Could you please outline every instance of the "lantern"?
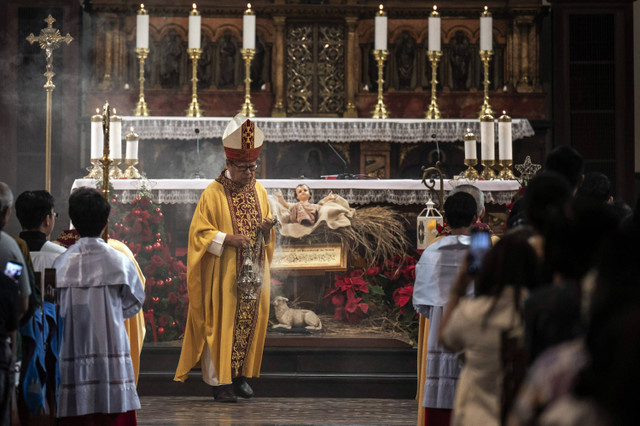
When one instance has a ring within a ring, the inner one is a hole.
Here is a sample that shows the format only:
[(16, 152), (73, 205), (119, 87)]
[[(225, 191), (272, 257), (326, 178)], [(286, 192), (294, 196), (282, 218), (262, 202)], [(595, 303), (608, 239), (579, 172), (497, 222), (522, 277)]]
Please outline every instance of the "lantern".
[(417, 250), (423, 250), (431, 243), (438, 233), (438, 225), (443, 226), (443, 217), (435, 207), (435, 205), (430, 198), (426, 204), (426, 208), (417, 216)]

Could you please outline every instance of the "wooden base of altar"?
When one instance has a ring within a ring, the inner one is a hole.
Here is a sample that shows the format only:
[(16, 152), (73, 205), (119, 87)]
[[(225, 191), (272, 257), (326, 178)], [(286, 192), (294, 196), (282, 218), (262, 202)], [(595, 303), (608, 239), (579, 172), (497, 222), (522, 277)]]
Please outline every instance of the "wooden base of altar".
[[(416, 387), (416, 349), (397, 339), (350, 336), (346, 338), (320, 336), (276, 336), (268, 335), (265, 347), (261, 375), (258, 379), (248, 379), (258, 397), (316, 397), (339, 398), (383, 398), (410, 399), (415, 397)], [(145, 344), (142, 351), (138, 392), (140, 396), (211, 396), (211, 388), (202, 381), (199, 367), (193, 369), (186, 383), (172, 382), (180, 352), (181, 342), (168, 342), (159, 344)]]

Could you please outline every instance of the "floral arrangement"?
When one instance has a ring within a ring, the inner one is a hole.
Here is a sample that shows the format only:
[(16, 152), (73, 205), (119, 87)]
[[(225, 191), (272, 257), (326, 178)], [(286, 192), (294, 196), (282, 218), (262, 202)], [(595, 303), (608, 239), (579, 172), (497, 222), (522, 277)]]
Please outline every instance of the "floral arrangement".
[(376, 314), (387, 321), (391, 328), (405, 332), (409, 335), (410, 340), (416, 340), (418, 328), (418, 318), (412, 303), (413, 287), (415, 279), (415, 268), (419, 254), (416, 252), (412, 255), (395, 256), (368, 268), (355, 269), (344, 274), (336, 274), (333, 285), (325, 294), (325, 302), (333, 306), (335, 319), (339, 319), (351, 324), (358, 324), (365, 318), (370, 318)]
[(176, 340), (184, 333), (188, 306), (188, 298), (186, 286), (186, 265), (171, 255), (167, 244), (170, 240), (164, 229), (164, 218), (160, 206), (152, 202), (148, 194), (143, 192), (135, 199), (128, 204), (117, 203), (117, 194), (112, 201), (113, 208), (110, 230), (110, 237), (121, 241), (129, 247), (137, 261), (146, 279), (145, 286), (146, 299), (143, 308), (148, 336), (153, 336), (154, 342), (172, 340)]

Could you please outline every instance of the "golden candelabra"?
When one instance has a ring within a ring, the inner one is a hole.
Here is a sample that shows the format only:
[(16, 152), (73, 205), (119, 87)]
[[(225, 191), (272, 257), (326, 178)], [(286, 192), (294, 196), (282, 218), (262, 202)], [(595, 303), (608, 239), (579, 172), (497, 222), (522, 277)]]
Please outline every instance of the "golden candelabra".
[(245, 62), (245, 93), (244, 102), (241, 108), (240, 112), (246, 117), (252, 118), (255, 117), (257, 111), (251, 101), (250, 85), (251, 81), (250, 74), (250, 69), (252, 60), (255, 54), (255, 49), (246, 49), (242, 48), (241, 51), (242, 56)]
[(384, 92), (384, 64), (388, 55), (388, 50), (374, 50), (374, 56), (377, 61), (378, 65), (378, 94), (377, 103), (374, 110), (372, 114), (372, 118), (377, 119), (384, 119), (389, 118), (389, 113), (385, 104), (384, 103), (383, 90)]
[(441, 114), (437, 102), (436, 96), (437, 82), (437, 72), (438, 64), (442, 56), (442, 52), (438, 51), (428, 51), (428, 57), (431, 64), (432, 71), (431, 88), (431, 101), (425, 116), (425, 119), (441, 119)]
[(484, 94), (483, 103), (479, 113), (479, 118), (485, 115), (494, 115), (494, 111), (489, 103), (489, 87), (490, 83), (489, 76), (489, 66), (491, 59), (493, 55), (493, 51), (487, 50), (481, 50), (479, 53), (483, 63), (484, 73), (484, 79), (483, 83), (484, 87)]
[(484, 180), (489, 180), (497, 178), (493, 169), (496, 164), (495, 160), (487, 160), (483, 159), (482, 161), (482, 165), (484, 168), (481, 174), (480, 173), (480, 178)]
[(138, 164), (138, 159), (125, 159), (124, 164), (129, 167), (127, 167), (123, 173), (123, 177), (126, 179), (141, 179), (142, 176), (140, 174), (135, 165)]
[(192, 62), (192, 99), (190, 104), (186, 112), (186, 117), (200, 117), (205, 113), (200, 108), (198, 101), (197, 92), (197, 64), (200, 57), (202, 53), (202, 49), (195, 48), (191, 48), (186, 50), (187, 51)]
[(138, 160), (137, 156), (138, 150), (139, 137), (134, 131), (132, 126), (129, 133), (125, 135), (125, 138), (127, 146), (126, 156), (133, 155), (129, 150), (129, 143), (136, 143), (135, 148), (136, 158), (126, 158), (124, 162), (125, 165), (128, 166), (123, 173), (123, 177), (126, 179), (141, 179), (142, 177), (138, 170), (136, 169), (135, 165), (138, 164)]
[(462, 177), (471, 180), (476, 180), (480, 177), (476, 169), (474, 168), (478, 163), (477, 159), (465, 158), (464, 163), (464, 164), (469, 167), (462, 173)]
[(501, 169), (498, 175), (498, 179), (509, 180), (516, 180), (515, 176), (512, 171), (513, 167), (513, 159), (500, 159), (499, 162)]
[(49, 14), (45, 21), (48, 26), (40, 31), (40, 35), (37, 37), (32, 33), (25, 39), (31, 44), (38, 42), (41, 48), (45, 51), (46, 65), (46, 70), (44, 74), (47, 80), (44, 86), (46, 93), (46, 113), (45, 158), (45, 189), (51, 193), (51, 137), (52, 107), (52, 93), (55, 88), (52, 79), (55, 74), (52, 70), (53, 68), (53, 50), (57, 49), (64, 41), (68, 45), (73, 39), (69, 34), (62, 36), (58, 30), (51, 27), (56, 20)]
[[(102, 188), (104, 197), (109, 203), (110, 199), (110, 190), (109, 188), (110, 170), (112, 163), (110, 156), (109, 158), (110, 152), (109, 140), (110, 132), (110, 116), (111, 114), (108, 100), (103, 107), (102, 121), (103, 127), (103, 157), (99, 160), (102, 164)], [(102, 237), (106, 242), (108, 238), (108, 221), (102, 236)]]
[(139, 84), (140, 88), (139, 99), (134, 111), (134, 116), (150, 116), (150, 111), (144, 97), (144, 84), (145, 80), (144, 75), (144, 67), (145, 61), (151, 49), (147, 48), (136, 48), (136, 53), (139, 60), (140, 73), (139, 78)]

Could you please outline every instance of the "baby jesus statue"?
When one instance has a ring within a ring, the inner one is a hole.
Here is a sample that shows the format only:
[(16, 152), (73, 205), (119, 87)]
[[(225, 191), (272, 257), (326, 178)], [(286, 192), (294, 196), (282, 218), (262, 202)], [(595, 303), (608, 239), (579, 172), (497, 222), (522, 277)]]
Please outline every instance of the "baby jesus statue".
[(309, 226), (315, 224), (319, 208), (328, 201), (336, 200), (337, 196), (331, 193), (316, 204), (310, 203), (311, 193), (309, 187), (305, 184), (300, 184), (296, 186), (296, 197), (299, 202), (292, 204), (287, 203), (280, 191), (276, 192), (275, 195), (279, 203), (289, 210), (289, 223), (298, 223), (302, 225)]

